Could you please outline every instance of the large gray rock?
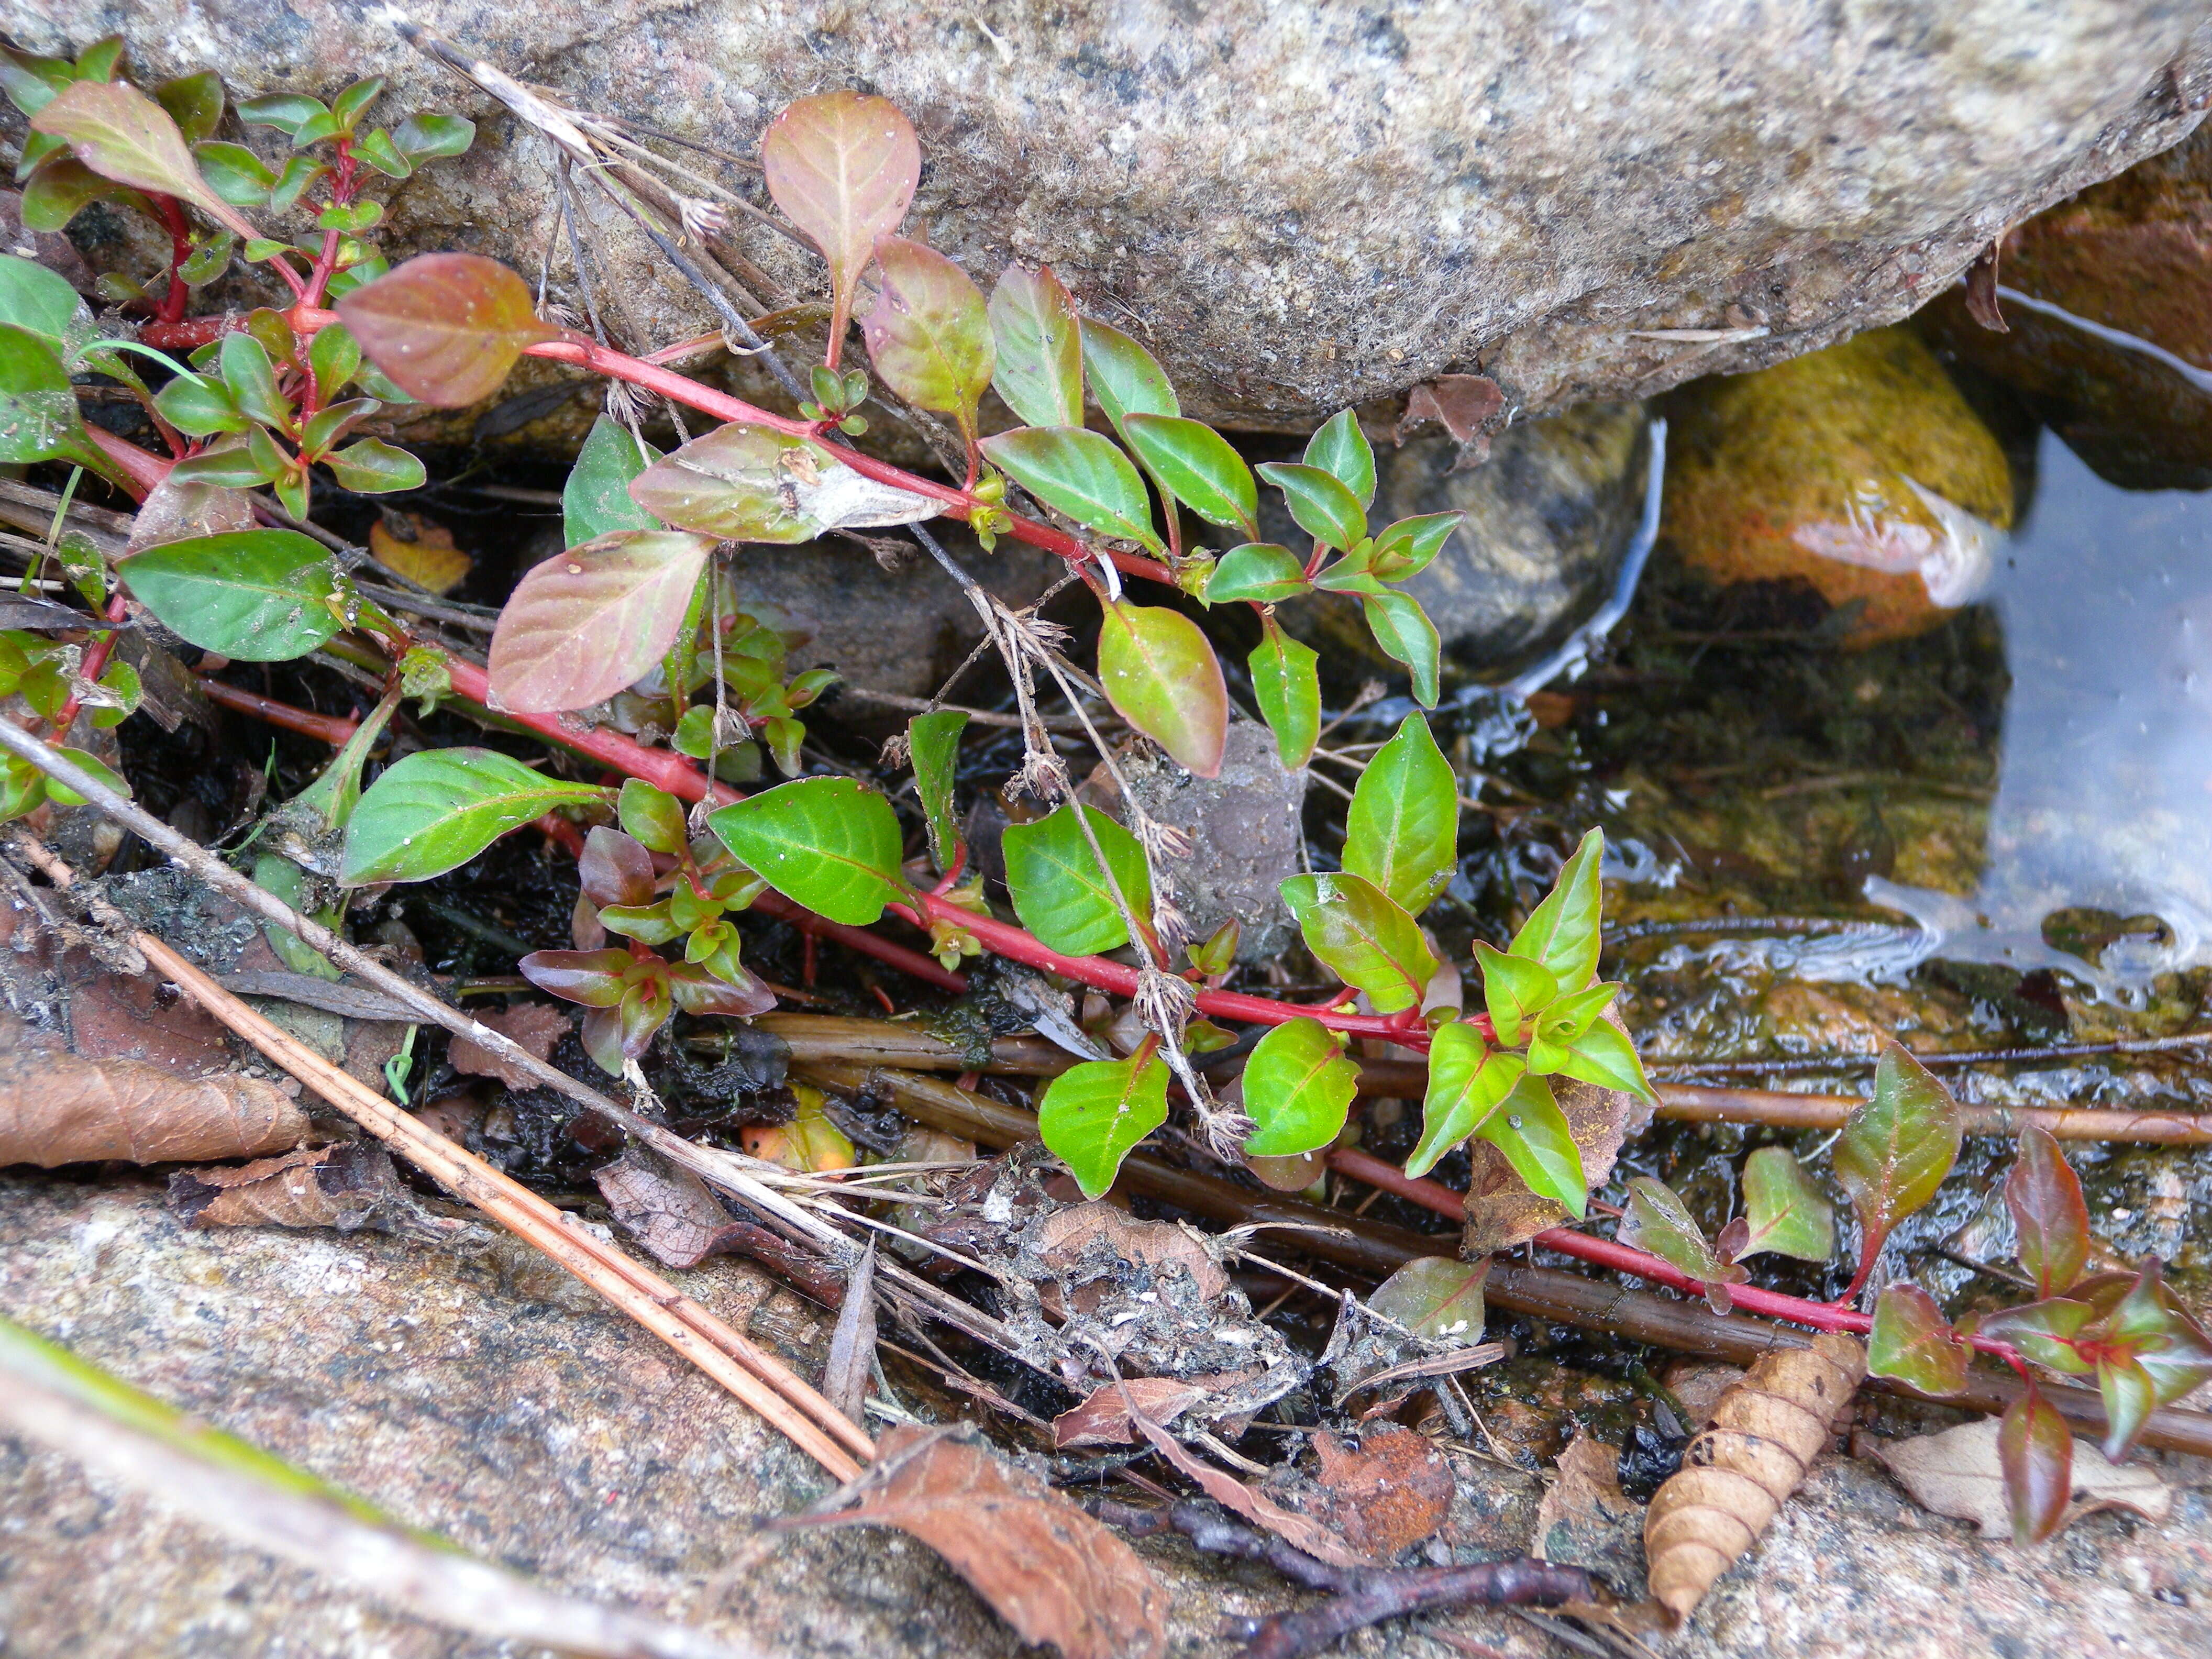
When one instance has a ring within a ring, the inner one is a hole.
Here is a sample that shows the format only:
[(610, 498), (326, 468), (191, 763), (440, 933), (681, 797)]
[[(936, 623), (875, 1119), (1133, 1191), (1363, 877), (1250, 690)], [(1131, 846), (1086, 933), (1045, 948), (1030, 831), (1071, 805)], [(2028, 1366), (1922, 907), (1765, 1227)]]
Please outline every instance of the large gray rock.
[[(916, 217), (986, 283), (1009, 257), (1051, 262), (1092, 310), (1145, 336), (1203, 410), (1282, 424), (1402, 389), (1450, 366), (1492, 374), (1523, 410), (1654, 392), (1692, 374), (1771, 362), (1900, 316), (1932, 297), (1991, 238), (2042, 207), (2186, 136), (2212, 92), (2212, 39), (2203, 0), (1962, 0), (1816, 8), (1732, 0), (1680, 9), (1637, 0), (1504, 0), (1491, 5), (1317, 0), (1075, 0), (1047, 8), (945, 0), (782, 0), (700, 6), (661, 0), (550, 0), (520, 10), (477, 0), (416, 0), (405, 11), (506, 69), (581, 103), (746, 153), (784, 101), (825, 88), (858, 84), (895, 98), (917, 121), (929, 166)], [(397, 108), (453, 105), (483, 118), (495, 108), (398, 40), (383, 7), (247, 0), (180, 8), (173, 0), (0, 0), (0, 28), (37, 51), (123, 31), (143, 74), (218, 67), (240, 94), (283, 88), (328, 93), (364, 74), (392, 76)], [(536, 272), (550, 194), (545, 149), (499, 114), (475, 156), (398, 189), (395, 245), (480, 247)], [(707, 319), (671, 270), (631, 248), (612, 279), (649, 328), (677, 338)], [(794, 286), (811, 277), (775, 238), (742, 232), (744, 252)], [(1735, 331), (1736, 339), (1647, 338), (1662, 330)]]

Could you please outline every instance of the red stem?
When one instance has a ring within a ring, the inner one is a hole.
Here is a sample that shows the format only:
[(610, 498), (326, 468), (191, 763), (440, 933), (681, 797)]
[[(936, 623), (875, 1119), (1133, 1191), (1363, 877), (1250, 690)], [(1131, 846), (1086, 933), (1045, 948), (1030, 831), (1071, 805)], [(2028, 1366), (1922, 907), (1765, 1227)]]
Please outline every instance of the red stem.
[(178, 201), (166, 194), (149, 193), (149, 198), (163, 222), (171, 239), (171, 254), (167, 288), (156, 312), (157, 322), (173, 325), (182, 317), (190, 293), (181, 276), (181, 268), (191, 254), (190, 225)]

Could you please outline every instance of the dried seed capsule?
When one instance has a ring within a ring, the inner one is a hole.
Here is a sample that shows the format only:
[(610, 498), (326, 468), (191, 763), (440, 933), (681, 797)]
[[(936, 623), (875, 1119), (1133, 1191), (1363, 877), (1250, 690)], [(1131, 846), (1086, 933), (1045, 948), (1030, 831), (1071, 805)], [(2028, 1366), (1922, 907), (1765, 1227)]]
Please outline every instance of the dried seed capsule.
[(1645, 1537), (1650, 1594), (1679, 1629), (1719, 1575), (1755, 1542), (1828, 1439), (1867, 1370), (1864, 1346), (1850, 1335), (1821, 1333), (1809, 1348), (1770, 1352), (1720, 1397), (1711, 1423), (1689, 1443), (1680, 1470), (1661, 1486), (1646, 1512)]

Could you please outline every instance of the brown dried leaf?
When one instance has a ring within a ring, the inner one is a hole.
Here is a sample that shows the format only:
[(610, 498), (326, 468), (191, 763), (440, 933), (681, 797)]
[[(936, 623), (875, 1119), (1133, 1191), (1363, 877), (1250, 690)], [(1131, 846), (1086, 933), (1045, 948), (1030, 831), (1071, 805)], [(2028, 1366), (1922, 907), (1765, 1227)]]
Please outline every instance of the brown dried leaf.
[(21, 1024), (0, 1014), (0, 1164), (29, 1164), (49, 1168), (73, 1163), (115, 1159), (141, 1164), (206, 1161), (263, 1156), (295, 1147), (308, 1133), (308, 1119), (294, 1100), (270, 1080), (231, 1073), (188, 1079), (153, 1064), (126, 1059), (87, 1060), (36, 1044)]
[(1344, 1568), (1370, 1565), (1374, 1563), (1350, 1549), (1322, 1522), (1284, 1507), (1228, 1474), (1197, 1459), (1164, 1429), (1137, 1410), (1129, 1413), (1136, 1426), (1168, 1461), (1214, 1500), (1319, 1559)]
[(447, 594), (467, 577), (473, 565), (469, 554), (456, 548), (451, 530), (417, 515), (399, 515), (414, 533), (405, 539), (388, 528), (382, 518), (372, 525), (369, 540), (370, 553), (380, 564), (438, 596)]
[(878, 1524), (895, 1526), (935, 1549), (1027, 1642), (1055, 1644), (1066, 1659), (1158, 1659), (1165, 1648), (1166, 1593), (1126, 1541), (1035, 1477), (971, 1440), (902, 1425), (887, 1429), (879, 1440), (877, 1468), (888, 1474), (862, 1492), (855, 1508), (809, 1523), (827, 1526)]
[(1571, 1561), (1578, 1553), (1568, 1547), (1575, 1534), (1610, 1530), (1620, 1517), (1638, 1506), (1622, 1492), (1618, 1482), (1620, 1449), (1594, 1439), (1580, 1431), (1556, 1462), (1558, 1479), (1547, 1489), (1539, 1506), (1529, 1553), (1539, 1559)]
[(864, 1255), (852, 1270), (825, 1366), (822, 1393), (829, 1401), (865, 1430), (865, 1400), (877, 1352), (878, 1336), (874, 1285), (878, 1258), (878, 1236), (871, 1234)]
[[(1890, 1443), (1869, 1438), (1864, 1443), (1921, 1505), (1936, 1514), (1975, 1522), (1983, 1537), (2009, 1540), (2014, 1532), (1998, 1453), (1999, 1422), (1984, 1419), (1941, 1432)], [(2156, 1474), (2142, 1467), (2112, 1465), (2092, 1440), (2077, 1439), (2074, 1444), (2070, 1502), (2058, 1524), (2061, 1529), (2083, 1516), (2105, 1509), (2126, 1509), (2154, 1521), (2166, 1520), (2172, 1508), (2173, 1492)]]
[[(1472, 1164), (1462, 1254), (1471, 1259), (1511, 1249), (1545, 1231), (1572, 1219), (1564, 1206), (1533, 1193), (1497, 1148), (1479, 1139), (1469, 1143)], [(1588, 1182), (1593, 1190), (1606, 1184), (1624, 1140), (1640, 1133), (1650, 1121), (1650, 1109), (1629, 1093), (1554, 1076), (1553, 1091), (1578, 1148)]]
[(1646, 1513), (1644, 1531), (1650, 1591), (1679, 1629), (1719, 1575), (1755, 1543), (1786, 1498), (1798, 1488), (1866, 1373), (1866, 1349), (1855, 1337), (1825, 1332), (1814, 1337), (1810, 1347), (1775, 1352), (1761, 1358), (1718, 1401), (1711, 1425), (1690, 1442), (1680, 1470), (1661, 1486)]
[(1207, 1390), (1194, 1383), (1170, 1377), (1139, 1377), (1102, 1386), (1075, 1407), (1054, 1419), (1054, 1444), (1060, 1448), (1097, 1444), (1126, 1444), (1141, 1437), (1129, 1414), (1130, 1401), (1147, 1418), (1162, 1425), (1171, 1424), (1181, 1413), (1206, 1398)]
[(168, 1203), (188, 1226), (201, 1228), (257, 1225), (356, 1231), (388, 1212), (413, 1207), (384, 1148), (371, 1143), (343, 1143), (258, 1160), (240, 1167), (180, 1170), (170, 1176)]
[(732, 1219), (702, 1180), (641, 1146), (632, 1146), (617, 1159), (594, 1171), (594, 1178), (614, 1219), (664, 1266), (680, 1268), (692, 1267), (719, 1248)]
[(1965, 279), (1965, 306), (1971, 318), (1983, 328), (2002, 334), (2011, 331), (2002, 313), (1998, 293), (2002, 241), (2000, 238), (1985, 246), (1969, 266)]
[[(570, 1029), (570, 1015), (550, 1004), (531, 1002), (480, 1016), (481, 1024), (507, 1036), (541, 1060), (548, 1058), (556, 1042)], [(537, 1080), (514, 1064), (468, 1038), (456, 1036), (448, 1046), (448, 1060), (457, 1072), (493, 1078), (511, 1089), (526, 1090), (537, 1086)]]
[(1413, 387), (1407, 396), (1405, 410), (1394, 433), (1394, 441), (1402, 444), (1408, 433), (1427, 423), (1441, 424), (1461, 449), (1453, 471), (1465, 470), (1487, 459), (1490, 440), (1483, 427), (1504, 407), (1504, 393), (1493, 380), (1481, 375), (1447, 374)]
[(1316, 1437), (1317, 1478), (1325, 1493), (1325, 1516), (1354, 1549), (1378, 1559), (1387, 1559), (1434, 1534), (1447, 1520), (1456, 1484), (1446, 1458), (1425, 1436), (1396, 1425), (1383, 1425), (1365, 1432), (1358, 1442), (1347, 1445), (1326, 1432)]

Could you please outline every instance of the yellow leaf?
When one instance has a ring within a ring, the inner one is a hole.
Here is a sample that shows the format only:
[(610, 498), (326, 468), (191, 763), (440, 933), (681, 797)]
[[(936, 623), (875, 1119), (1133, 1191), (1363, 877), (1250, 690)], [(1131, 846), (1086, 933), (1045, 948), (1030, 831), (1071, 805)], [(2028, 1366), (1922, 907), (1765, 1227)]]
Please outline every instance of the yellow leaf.
[(371, 526), (369, 548), (374, 557), (384, 566), (440, 597), (447, 594), (465, 580), (472, 568), (470, 556), (456, 548), (450, 530), (410, 514), (404, 517), (415, 532), (413, 540), (404, 540), (388, 530), (381, 519)]

